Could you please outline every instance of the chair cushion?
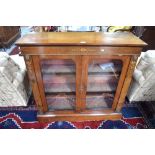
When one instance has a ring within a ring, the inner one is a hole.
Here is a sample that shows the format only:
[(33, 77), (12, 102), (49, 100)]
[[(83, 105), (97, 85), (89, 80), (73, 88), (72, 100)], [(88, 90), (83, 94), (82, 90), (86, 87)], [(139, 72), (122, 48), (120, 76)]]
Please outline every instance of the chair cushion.
[(5, 52), (1, 52), (0, 50), (0, 65), (1, 67), (6, 65), (7, 61), (7, 60), (9, 57), (9, 55)]
[[(26, 74), (26, 67), (25, 67), (23, 62), (24, 62), (23, 58), (18, 55), (19, 56), (14, 56), (16, 57), (16, 61), (14, 61), (14, 57), (10, 56), (6, 53), (4, 52), (0, 52), (0, 107), (15, 106), (26, 106), (27, 104), (28, 99), (28, 95), (29, 83), (28, 85), (27, 79), (28, 81)], [(26, 81), (27, 83), (25, 86)], [(19, 63), (16, 62), (18, 61)], [(20, 65), (21, 64), (23, 65)]]
[(141, 56), (134, 72), (133, 77), (134, 77), (127, 95), (129, 100), (132, 101), (154, 101), (155, 99), (155, 64), (155, 52), (154, 50), (150, 50), (146, 52), (141, 54)]
[(21, 69), (25, 71), (26, 69), (25, 60), (24, 62), (24, 57), (23, 56), (19, 56), (18, 54), (14, 55), (10, 55), (10, 56), (15, 63), (19, 65), (20, 69)]
[(0, 67), (4, 67), (3, 70), (0, 71), (3, 72), (3, 73), (11, 82), (15, 81), (13, 80), (16, 79), (18, 72), (20, 72), (20, 70), (21, 70), (19, 66), (8, 54), (4, 52), (0, 52)]

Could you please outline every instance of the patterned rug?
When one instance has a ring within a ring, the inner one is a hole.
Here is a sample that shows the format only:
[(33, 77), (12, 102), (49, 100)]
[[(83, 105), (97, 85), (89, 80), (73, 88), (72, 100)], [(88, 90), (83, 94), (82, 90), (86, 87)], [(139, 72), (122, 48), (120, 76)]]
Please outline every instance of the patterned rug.
[(122, 119), (113, 121), (109, 120), (95, 121), (72, 122), (65, 121), (61, 121), (46, 123), (39, 123), (37, 120), (36, 115), (37, 117), (37, 112), (36, 108), (34, 104), (34, 100), (31, 98), (27, 107), (22, 107), (4, 108), (0, 108), (0, 129), (141, 129), (148, 128), (148, 127), (142, 116), (142, 115), (136, 106), (127, 106), (122, 108), (123, 117)]

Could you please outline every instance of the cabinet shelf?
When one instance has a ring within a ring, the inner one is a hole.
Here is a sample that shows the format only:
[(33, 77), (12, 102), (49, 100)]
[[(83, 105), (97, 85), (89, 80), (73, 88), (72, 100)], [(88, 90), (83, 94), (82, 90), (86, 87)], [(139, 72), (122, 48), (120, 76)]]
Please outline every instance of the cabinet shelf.
[(91, 95), (87, 95), (86, 98), (86, 109), (98, 110), (103, 109), (110, 108), (108, 109), (112, 108), (112, 107), (114, 96), (113, 94), (109, 94), (105, 93), (105, 94), (93, 96)]
[[(64, 74), (66, 73), (75, 74), (75, 64), (74, 64), (67, 60), (67, 61), (60, 60), (54, 61), (47, 60), (47, 61), (48, 62), (44, 61), (41, 63), (42, 69), (42, 73), (45, 74), (49, 74), (53, 73), (58, 74)], [(101, 73), (99, 74), (103, 73), (104, 74), (109, 73), (109, 74), (113, 72), (114, 71), (116, 73), (120, 73), (121, 71), (121, 66), (118, 62), (111, 70), (111, 68), (107, 68), (103, 69), (102, 70), (101, 65), (97, 64), (90, 65), (88, 69), (88, 72), (91, 73), (98, 73), (96, 74)]]
[[(61, 93), (63, 94), (50, 95), (46, 95), (46, 98), (49, 110), (74, 110), (75, 108), (75, 95), (70, 95), (63, 93), (65, 94)], [(99, 93), (94, 94), (88, 93), (86, 97), (86, 109), (92, 109), (97, 110), (105, 108), (111, 108), (112, 106), (114, 95), (113, 93), (103, 93), (97, 94)]]
[(113, 103), (114, 95), (115, 94), (109, 93), (103, 93), (99, 95), (100, 94), (93, 95), (89, 95), (91, 94), (87, 93), (86, 100), (86, 108), (89, 109), (97, 110), (102, 109), (111, 108)]
[(74, 110), (75, 108), (75, 95), (74, 95), (59, 94), (55, 95), (47, 95), (46, 98), (49, 110), (51, 111), (54, 110)]
[[(47, 74), (43, 74), (43, 83), (44, 81), (45, 92), (49, 93), (64, 92), (75, 92), (75, 86), (76, 88), (75, 81), (75, 77), (72, 75), (57, 75)], [(87, 91), (90, 92), (114, 92), (116, 90), (117, 84), (118, 79), (113, 75), (102, 76), (100, 75), (89, 75)]]

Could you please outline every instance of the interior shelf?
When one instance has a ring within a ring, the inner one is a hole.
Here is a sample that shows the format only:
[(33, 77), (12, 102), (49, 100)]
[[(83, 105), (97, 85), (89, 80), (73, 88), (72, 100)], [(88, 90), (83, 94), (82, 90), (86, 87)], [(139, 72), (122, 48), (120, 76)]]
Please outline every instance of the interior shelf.
[(98, 94), (94, 95), (94, 94), (92, 95), (88, 93), (87, 92), (86, 101), (86, 108), (89, 109), (97, 110), (105, 108), (111, 108), (113, 103), (114, 95), (115, 94), (110, 93), (106, 93)]
[[(46, 95), (47, 105), (48, 103), (48, 108), (51, 110), (74, 110), (75, 108), (75, 95), (70, 95), (63, 93), (65, 94), (61, 93), (63, 94), (50, 95)], [(105, 108), (111, 108), (112, 106), (113, 101), (114, 97), (114, 94), (110, 93), (94, 94), (88, 93), (86, 99), (86, 109), (93, 109), (97, 110)]]
[(55, 95), (46, 95), (46, 98), (49, 110), (74, 110), (75, 108), (75, 95), (74, 95), (59, 94)]
[[(72, 61), (56, 60), (51, 61), (47, 60), (48, 61), (43, 61), (42, 64), (42, 71), (43, 75), (44, 73), (48, 74), (53, 73), (68, 73), (75, 74), (75, 65)], [(120, 64), (116, 63), (112, 71), (111, 68), (108, 68), (102, 69), (101, 65), (97, 64), (93, 64), (89, 65), (88, 72), (91, 73), (110, 73), (114, 71), (115, 73), (119, 73), (121, 72), (121, 68)]]
[[(44, 81), (45, 92), (53, 93), (56, 92), (75, 92), (75, 76), (73, 75), (63, 75), (47, 74), (43, 74), (43, 83)], [(87, 91), (90, 92), (112, 92), (116, 90), (117, 84), (118, 79), (116, 75), (108, 75), (104, 76), (98, 75), (89, 75)]]

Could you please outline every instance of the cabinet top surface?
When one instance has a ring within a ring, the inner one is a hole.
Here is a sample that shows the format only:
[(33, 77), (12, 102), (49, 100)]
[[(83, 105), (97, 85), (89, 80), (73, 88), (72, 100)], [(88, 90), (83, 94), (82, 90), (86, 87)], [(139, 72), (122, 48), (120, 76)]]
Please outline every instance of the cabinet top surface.
[(106, 32), (107, 33), (99, 32), (44, 32), (40, 33), (30, 33), (26, 35), (19, 39), (16, 43), (16, 45), (23, 46), (29, 46), (42, 45), (40, 46), (49, 45), (74, 45), (72, 46), (79, 45), (92, 45), (114, 46), (143, 46), (147, 45), (147, 44), (131, 33), (127, 32), (116, 32), (112, 33)]

